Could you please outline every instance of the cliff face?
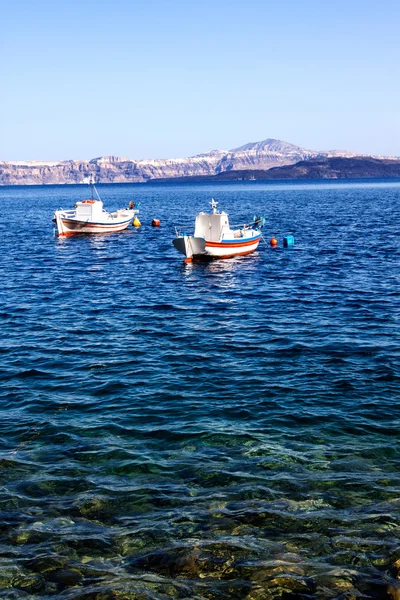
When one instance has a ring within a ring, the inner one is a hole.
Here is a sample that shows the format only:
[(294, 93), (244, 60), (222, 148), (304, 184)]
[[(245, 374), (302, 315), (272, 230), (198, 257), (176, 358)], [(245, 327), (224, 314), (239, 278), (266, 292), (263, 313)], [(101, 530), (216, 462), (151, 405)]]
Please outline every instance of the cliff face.
[(378, 178), (395, 178), (400, 177), (400, 160), (381, 159), (361, 156), (355, 157), (336, 157), (338, 156), (321, 159), (314, 159), (307, 161), (301, 161), (295, 165), (285, 166), (267, 171), (266, 178), (271, 179), (331, 179)]
[(264, 170), (285, 165), (291, 165), (301, 161), (332, 156), (355, 156), (356, 153), (336, 151), (322, 152), (310, 151), (288, 143), (272, 139), (268, 139), (261, 142), (252, 143), (227, 151), (216, 150), (188, 158), (175, 159), (134, 160), (112, 156), (95, 158), (89, 161), (71, 160), (59, 162), (22, 161), (0, 162), (0, 185), (65, 184), (84, 183), (88, 176), (93, 175), (96, 182), (106, 183), (133, 182), (145, 182), (151, 179), (198, 176), (210, 176), (233, 170)]
[(305, 161), (300, 161), (295, 164), (272, 168), (268, 170), (259, 170), (251, 169), (225, 171), (211, 176), (202, 176), (167, 179), (157, 179), (149, 183), (159, 183), (175, 181), (180, 182), (222, 181), (243, 181), (254, 180), (261, 181), (284, 180), (315, 179), (354, 179), (377, 178), (400, 178), (400, 160), (390, 159), (379, 159), (371, 157), (341, 157), (336, 156), (326, 158), (312, 159)]

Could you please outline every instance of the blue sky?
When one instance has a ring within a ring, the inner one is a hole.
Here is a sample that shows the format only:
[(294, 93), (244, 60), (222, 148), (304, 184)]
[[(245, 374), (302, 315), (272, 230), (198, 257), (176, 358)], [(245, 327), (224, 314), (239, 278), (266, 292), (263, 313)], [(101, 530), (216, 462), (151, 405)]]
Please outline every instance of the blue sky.
[(386, 0), (285, 1), (275, 2), (257, 0), (237, 1), (126, 0), (66, 2), (42, 1), (32, 2), (3, 0), (0, 25), (1, 77), (0, 114), (0, 160), (14, 160), (88, 158), (110, 154), (138, 159), (187, 156), (216, 148), (227, 149), (271, 136), (312, 149), (347, 149), (368, 153), (400, 156), (400, 45), (399, 41), (400, 3)]

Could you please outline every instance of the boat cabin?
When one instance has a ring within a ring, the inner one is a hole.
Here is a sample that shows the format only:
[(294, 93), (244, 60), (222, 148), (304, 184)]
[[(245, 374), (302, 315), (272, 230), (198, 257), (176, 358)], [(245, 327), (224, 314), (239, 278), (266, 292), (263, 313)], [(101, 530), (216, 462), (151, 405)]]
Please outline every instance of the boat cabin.
[(203, 237), (208, 241), (214, 241), (216, 242), (224, 238), (227, 238), (231, 232), (229, 225), (228, 216), (226, 212), (216, 213), (212, 213), (212, 214), (201, 212), (196, 217), (194, 237)]
[(104, 220), (103, 209), (103, 202), (98, 200), (84, 200), (76, 203), (75, 207), (76, 209), (76, 219), (93, 221), (100, 220)]

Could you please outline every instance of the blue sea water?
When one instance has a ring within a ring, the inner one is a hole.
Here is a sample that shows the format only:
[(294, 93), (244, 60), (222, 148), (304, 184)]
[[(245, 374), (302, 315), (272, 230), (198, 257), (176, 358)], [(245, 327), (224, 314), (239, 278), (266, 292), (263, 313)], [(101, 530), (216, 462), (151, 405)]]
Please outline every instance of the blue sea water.
[[(71, 208), (85, 191), (81, 186), (0, 187), (0, 425), (0, 596), (6, 598), (59, 598), (89, 600), (236, 599), (316, 599), (400, 598), (400, 556), (399, 349), (400, 181), (272, 184), (130, 185), (99, 186), (106, 208), (113, 209), (140, 201), (142, 227), (117, 234), (59, 239), (53, 236), (52, 213), (58, 207)], [(207, 208), (212, 195), (230, 215), (231, 224), (246, 222), (256, 214), (266, 215), (265, 239), (275, 234), (281, 244), (274, 250), (263, 244), (255, 254), (238, 259), (186, 265), (171, 244), (175, 225), (193, 225), (196, 213)], [(296, 247), (284, 250), (282, 238), (293, 233)], [(150, 227), (153, 217), (161, 219), (161, 228)]]

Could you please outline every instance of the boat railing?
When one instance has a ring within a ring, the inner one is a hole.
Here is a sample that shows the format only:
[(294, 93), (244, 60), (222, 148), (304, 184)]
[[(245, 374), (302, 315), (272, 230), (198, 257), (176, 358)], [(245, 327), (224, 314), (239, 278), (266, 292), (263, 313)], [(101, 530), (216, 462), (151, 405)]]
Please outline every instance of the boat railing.
[(75, 216), (76, 212), (76, 210), (75, 209), (67, 210), (60, 209), (60, 213), (61, 211), (65, 217), (70, 217)]
[(186, 235), (193, 235), (196, 228), (192, 225), (188, 226), (175, 226), (175, 229), (176, 237), (182, 237)]
[(265, 221), (262, 217), (258, 217), (258, 218), (249, 223), (245, 223), (245, 225), (243, 222), (238, 224), (233, 225), (232, 224), (231, 229), (241, 228), (239, 229), (256, 229), (261, 228)]

